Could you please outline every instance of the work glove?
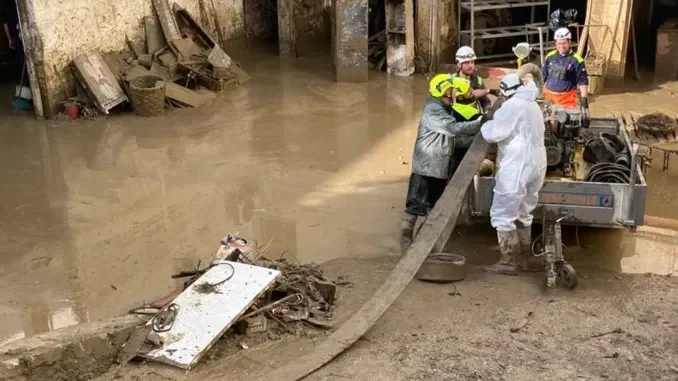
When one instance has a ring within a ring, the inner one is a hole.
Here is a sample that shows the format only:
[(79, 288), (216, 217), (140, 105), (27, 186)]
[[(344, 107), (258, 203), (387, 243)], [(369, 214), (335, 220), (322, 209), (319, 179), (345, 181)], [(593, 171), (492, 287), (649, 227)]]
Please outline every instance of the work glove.
[(589, 108), (588, 98), (586, 97), (582, 97), (581, 100), (581, 107), (588, 110)]
[(489, 92), (489, 94), (494, 96), (498, 98), (499, 97), (501, 96), (501, 93), (499, 89), (490, 89)]

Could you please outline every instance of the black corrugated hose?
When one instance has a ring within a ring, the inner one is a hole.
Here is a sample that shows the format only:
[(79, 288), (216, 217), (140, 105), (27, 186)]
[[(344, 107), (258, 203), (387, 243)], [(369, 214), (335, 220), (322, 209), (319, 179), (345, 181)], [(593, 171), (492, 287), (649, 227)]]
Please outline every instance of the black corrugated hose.
[(586, 176), (585, 180), (588, 182), (611, 183), (626, 184), (630, 184), (630, 169), (628, 165), (622, 165), (624, 164), (602, 162), (604, 163), (599, 163), (592, 166)]

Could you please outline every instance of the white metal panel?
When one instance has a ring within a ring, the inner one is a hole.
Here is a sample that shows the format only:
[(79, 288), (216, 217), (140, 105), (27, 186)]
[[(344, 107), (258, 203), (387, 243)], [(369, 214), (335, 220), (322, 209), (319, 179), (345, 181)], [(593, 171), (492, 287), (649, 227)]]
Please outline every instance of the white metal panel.
[[(280, 271), (234, 262), (222, 261), (220, 265), (212, 267), (172, 302), (180, 307), (170, 331), (158, 333), (163, 341), (163, 346), (138, 354), (143, 357), (189, 370), (226, 331), (280, 275)], [(206, 292), (205, 284), (216, 284), (230, 277), (227, 281)]]

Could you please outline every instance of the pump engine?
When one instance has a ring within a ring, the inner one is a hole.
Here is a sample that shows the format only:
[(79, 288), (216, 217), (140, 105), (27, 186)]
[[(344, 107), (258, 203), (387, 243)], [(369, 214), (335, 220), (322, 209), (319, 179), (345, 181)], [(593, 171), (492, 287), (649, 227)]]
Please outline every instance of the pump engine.
[(545, 145), (546, 149), (548, 170), (551, 172), (559, 172), (568, 177), (573, 175), (573, 164), (577, 143), (583, 143), (584, 138), (581, 130), (588, 129), (590, 120), (586, 109), (575, 110), (565, 109), (548, 104), (543, 104), (542, 108), (545, 114)]

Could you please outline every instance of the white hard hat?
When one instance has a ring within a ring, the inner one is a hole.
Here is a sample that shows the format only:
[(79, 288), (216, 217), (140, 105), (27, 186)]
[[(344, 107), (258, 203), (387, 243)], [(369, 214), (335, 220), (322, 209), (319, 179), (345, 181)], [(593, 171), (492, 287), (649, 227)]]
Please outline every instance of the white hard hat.
[(521, 80), (517, 73), (510, 73), (505, 75), (502, 79), (500, 83), (500, 90), (503, 95), (508, 98), (509, 97), (516, 93), (519, 88), (523, 85)]
[(474, 51), (471, 47), (467, 46), (462, 46), (457, 50), (456, 55), (456, 62), (458, 63), (462, 63), (476, 60), (478, 58), (477, 57)]
[(571, 33), (568, 28), (561, 28), (557, 30), (556, 31), (554, 35), (554, 40), (565, 40), (563, 39), (571, 40), (572, 36)]

